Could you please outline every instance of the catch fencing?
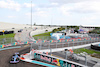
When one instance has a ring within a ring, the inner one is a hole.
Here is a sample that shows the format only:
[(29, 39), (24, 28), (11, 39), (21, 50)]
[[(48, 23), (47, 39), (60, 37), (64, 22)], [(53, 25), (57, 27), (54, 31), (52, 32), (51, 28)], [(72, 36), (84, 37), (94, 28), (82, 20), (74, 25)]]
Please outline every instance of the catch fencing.
[(38, 43), (38, 49), (45, 49), (56, 48), (60, 48), (73, 46), (73, 49), (75, 45), (76, 46), (86, 44), (90, 44), (95, 42), (99, 42), (100, 40), (100, 38), (99, 37), (93, 38), (89, 37), (91, 38), (84, 37), (86, 38), (76, 38), (72, 39), (74, 38), (70, 39), (68, 39), (62, 40), (64, 39), (60, 40), (47, 40), (49, 41), (45, 40), (42, 40), (34, 41), (34, 45), (35, 43), (37, 45)]
[(0, 45), (5, 44), (14, 43), (15, 42), (14, 38), (0, 38)]
[[(68, 39), (52, 40), (50, 39), (45, 40), (47, 39), (42, 40), (44, 39), (39, 39), (36, 41), (31, 41), (21, 42), (17, 42), (13, 39), (15, 38), (4, 38), (0, 39), (0, 43), (1, 47), (0, 48), (3, 48), (6, 46), (9, 46), (7, 45), (11, 46), (15, 44), (17, 45), (26, 44), (34, 44), (38, 45), (38, 49), (43, 49), (52, 48), (56, 48), (67, 47), (74, 46), (72, 47), (76, 46), (90, 43), (99, 42), (100, 40), (100, 35), (96, 34), (89, 34), (90, 37), (84, 37), (80, 38), (82, 37)], [(31, 48), (33, 48), (32, 46)], [(47, 36), (47, 38), (48, 38), (48, 37)], [(50, 38), (50, 37), (49, 36), (49, 38)], [(2, 46), (3, 44), (3, 47)]]

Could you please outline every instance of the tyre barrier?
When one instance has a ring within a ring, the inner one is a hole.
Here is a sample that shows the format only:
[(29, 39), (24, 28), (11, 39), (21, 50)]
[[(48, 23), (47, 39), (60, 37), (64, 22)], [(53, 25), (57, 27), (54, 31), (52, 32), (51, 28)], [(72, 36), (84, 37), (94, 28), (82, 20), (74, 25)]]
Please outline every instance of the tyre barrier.
[(95, 45), (91, 45), (91, 49), (98, 50), (100, 51), (100, 46)]

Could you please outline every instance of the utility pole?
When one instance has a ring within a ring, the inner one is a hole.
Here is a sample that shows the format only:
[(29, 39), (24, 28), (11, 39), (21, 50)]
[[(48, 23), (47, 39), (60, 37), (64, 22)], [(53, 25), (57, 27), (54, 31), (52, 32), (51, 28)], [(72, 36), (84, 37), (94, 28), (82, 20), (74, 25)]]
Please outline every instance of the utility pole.
[(31, 2), (31, 29), (32, 27), (32, 0)]

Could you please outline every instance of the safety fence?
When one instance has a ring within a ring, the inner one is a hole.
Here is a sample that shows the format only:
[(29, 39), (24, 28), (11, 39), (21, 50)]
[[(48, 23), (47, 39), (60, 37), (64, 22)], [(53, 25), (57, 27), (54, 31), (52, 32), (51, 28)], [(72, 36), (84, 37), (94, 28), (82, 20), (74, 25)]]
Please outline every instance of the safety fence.
[(0, 38), (0, 45), (3, 44), (14, 43), (15, 41), (15, 39), (13, 38)]
[(2, 44), (1, 43), (0, 48), (5, 48), (6, 47), (19, 45), (26, 44), (32, 44), (32, 43), (40, 45), (42, 42), (42, 44), (45, 43), (50, 43), (48, 44), (55, 43), (62, 43), (67, 42), (65, 43), (71, 42), (75, 42), (80, 41), (78, 42), (83, 41), (88, 41), (89, 40), (93, 42), (99, 41), (100, 38), (99, 37), (93, 38), (94, 37), (88, 38), (89, 37), (84, 37), (82, 38), (75, 38), (67, 39), (53, 40), (44, 40), (38, 39), (38, 41), (34, 41), (28, 42), (30, 41), (24, 42), (15, 42), (11, 41), (14, 39), (11, 39), (10, 43), (6, 44)]
[[(87, 34), (89, 36), (82, 36), (82, 35), (86, 35), (84, 34), (80, 34), (81, 36), (76, 36), (78, 34), (74, 34), (74, 36), (69, 36), (71, 35), (68, 36), (60, 37), (61, 40), (62, 38), (65, 39), (76, 38), (81, 37), (94, 37), (92, 38), (96, 37), (94, 38), (99, 37), (100, 37), (100, 34)], [(43, 35), (37, 36), (33, 36), (35, 40), (41, 39), (42, 40), (52, 40), (57, 38), (51, 38), (53, 37), (48, 34), (45, 34), (45, 37), (44, 35), (42, 36)], [(69, 37), (70, 37), (71, 38), (69, 38)]]
[(15, 43), (12, 43), (0, 45), (0, 48), (2, 48), (14, 46), (25, 44), (28, 44), (30, 42), (19, 42), (21, 43), (17, 42), (13, 42)]
[(40, 42), (44, 43), (48, 42), (47, 43), (60, 42), (69, 42), (73, 41), (71, 42), (76, 41), (82, 41), (91, 40), (95, 40), (99, 39), (99, 37), (93, 38), (94, 37), (87, 38), (89, 37), (85, 37), (81, 38), (77, 38), (65, 39), (53, 40), (44, 40), (38, 39), (38, 41), (34, 41), (33, 43), (42, 43)]
[[(77, 46), (85, 44), (90, 44), (95, 42), (99, 42), (100, 40), (100, 38), (99, 37), (93, 38), (88, 38), (84, 37), (86, 38), (76, 38), (68, 39), (64, 40), (66, 39), (54, 40), (46, 41), (48, 40), (42, 40), (34, 41), (34, 45), (35, 43), (37, 45), (38, 43), (38, 48), (39, 50), (44, 49), (48, 49), (57, 48), (61, 48), (68, 47), (72, 46), (74, 50), (74, 46)], [(31, 48), (33, 48), (32, 46)]]
[(35, 40), (40, 40), (38, 39), (45, 40), (54, 40), (50, 37), (52, 36), (44, 35), (46, 36), (33, 36)]

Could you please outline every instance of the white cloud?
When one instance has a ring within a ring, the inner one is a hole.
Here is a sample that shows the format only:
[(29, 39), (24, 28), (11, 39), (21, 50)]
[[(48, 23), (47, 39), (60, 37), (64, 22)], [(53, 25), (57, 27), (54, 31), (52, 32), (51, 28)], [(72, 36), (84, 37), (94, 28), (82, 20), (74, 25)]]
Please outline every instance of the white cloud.
[(8, 18), (15, 18), (15, 16), (8, 16)]
[(87, 1), (83, 2), (73, 3), (69, 5), (70, 4), (64, 5), (63, 4), (60, 8), (60, 9), (63, 13), (64, 14), (78, 13), (100, 13), (100, 0), (99, 2), (95, 1), (96, 2), (92, 1)]
[[(24, 3), (24, 6), (29, 8), (30, 6), (31, 8), (31, 3)], [(35, 7), (35, 4), (32, 4), (32, 7)]]
[(61, 12), (65, 15), (70, 15), (69, 9), (70, 11), (71, 7), (67, 7), (64, 5), (60, 7)]
[(48, 0), (52, 3), (55, 3), (62, 4), (75, 3), (79, 2), (92, 1), (100, 1), (100, 0)]
[(51, 3), (51, 5), (58, 5), (58, 3)]
[(5, 0), (7, 1), (3, 0), (1, 1), (0, 2), (0, 8), (5, 8), (14, 10), (19, 11), (21, 9), (21, 5), (11, 0)]
[(47, 17), (48, 16), (46, 11), (39, 11), (35, 13), (38, 14), (36, 15), (43, 17)]
[[(32, 14), (34, 16), (45, 17), (47, 17), (49, 14), (45, 11), (38, 11), (33, 13)], [(24, 15), (31, 16), (31, 14), (32, 13), (27, 13)]]
[(84, 17), (80, 19), (80, 20), (84, 22), (89, 22), (87, 23), (82, 23), (85, 24), (90, 24), (95, 22), (95, 20), (99, 17), (95, 16), (92, 16), (88, 17)]

